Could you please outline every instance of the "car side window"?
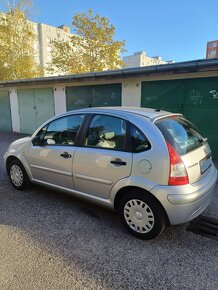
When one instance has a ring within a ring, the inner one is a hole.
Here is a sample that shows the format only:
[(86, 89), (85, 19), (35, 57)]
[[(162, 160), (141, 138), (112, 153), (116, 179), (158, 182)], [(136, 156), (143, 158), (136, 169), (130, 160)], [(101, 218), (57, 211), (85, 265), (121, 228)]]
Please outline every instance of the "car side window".
[(84, 115), (70, 115), (72, 116), (68, 116), (60, 118), (51, 122), (48, 126), (45, 135), (44, 133), (43, 144), (46, 145), (71, 145), (73, 146), (75, 144), (75, 140), (80, 127), (84, 119)]
[(131, 132), (132, 148), (134, 153), (145, 151), (150, 149), (151, 148), (151, 144), (150, 143), (146, 137), (136, 126), (132, 125), (131, 126)]
[(101, 148), (119, 150), (124, 150), (125, 148), (126, 132), (126, 121), (116, 117), (104, 115), (95, 115), (91, 121), (85, 138), (84, 145), (84, 146)]

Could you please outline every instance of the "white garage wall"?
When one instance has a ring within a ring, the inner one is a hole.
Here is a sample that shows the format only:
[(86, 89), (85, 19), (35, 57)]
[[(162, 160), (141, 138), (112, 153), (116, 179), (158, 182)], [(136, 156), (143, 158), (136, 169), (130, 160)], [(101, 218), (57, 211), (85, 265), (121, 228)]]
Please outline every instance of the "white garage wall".
[(19, 108), (18, 103), (17, 88), (10, 88), (9, 91), (10, 98), (11, 110), (12, 126), (13, 132), (20, 132), (20, 125)]
[(54, 88), (54, 95), (55, 111), (55, 115), (58, 115), (63, 113), (66, 112), (66, 98), (65, 89), (65, 85), (56, 85)]
[(137, 80), (129, 80), (131, 79), (122, 82), (122, 106), (127, 106), (140, 107), (141, 103), (141, 81)]

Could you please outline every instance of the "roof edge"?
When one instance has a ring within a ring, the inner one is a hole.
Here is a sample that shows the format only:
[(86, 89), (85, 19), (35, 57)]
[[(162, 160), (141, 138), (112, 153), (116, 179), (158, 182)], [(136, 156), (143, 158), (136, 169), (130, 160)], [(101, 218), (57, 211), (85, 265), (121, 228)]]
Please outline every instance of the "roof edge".
[(73, 82), (81, 80), (96, 80), (104, 78), (111, 79), (139, 76), (159, 75), (162, 74), (174, 73), (197, 72), (208, 70), (209, 71), (214, 70), (218, 70), (218, 57), (213, 59), (203, 59), (188, 61), (181, 62), (169, 64), (164, 64), (151, 66), (141, 67), (126, 68), (115, 70), (102, 71), (78, 74), (45, 77), (26, 79), (3, 81), (0, 82), (0, 87), (7, 87), (15, 85), (23, 85), (34, 84), (32, 85), (39, 84), (60, 83), (69, 82)]

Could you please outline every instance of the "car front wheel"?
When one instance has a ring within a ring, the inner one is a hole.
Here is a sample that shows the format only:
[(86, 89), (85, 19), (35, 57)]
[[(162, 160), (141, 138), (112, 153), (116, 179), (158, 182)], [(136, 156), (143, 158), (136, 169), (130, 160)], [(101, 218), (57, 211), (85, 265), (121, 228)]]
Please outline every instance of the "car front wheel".
[(12, 184), (16, 189), (21, 190), (25, 189), (29, 184), (29, 179), (25, 170), (22, 164), (19, 160), (15, 159), (11, 161), (9, 165), (9, 169), (8, 171), (10, 180)]
[(159, 235), (159, 234), (163, 232), (166, 226), (166, 221), (165, 216), (163, 210), (155, 199), (149, 195), (145, 192), (138, 190), (129, 192), (125, 195), (121, 201), (120, 205), (120, 209), (119, 209), (121, 217), (125, 225), (130, 232), (137, 237), (143, 239), (152, 239)]

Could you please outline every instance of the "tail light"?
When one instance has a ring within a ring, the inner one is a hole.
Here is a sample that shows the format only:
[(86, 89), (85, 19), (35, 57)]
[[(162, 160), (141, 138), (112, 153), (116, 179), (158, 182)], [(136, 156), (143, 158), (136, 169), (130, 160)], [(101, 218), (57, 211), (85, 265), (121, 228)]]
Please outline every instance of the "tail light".
[(167, 142), (167, 144), (170, 160), (170, 169), (168, 185), (175, 186), (181, 185), (185, 185), (189, 183), (188, 175), (184, 164), (181, 158), (174, 148)]

